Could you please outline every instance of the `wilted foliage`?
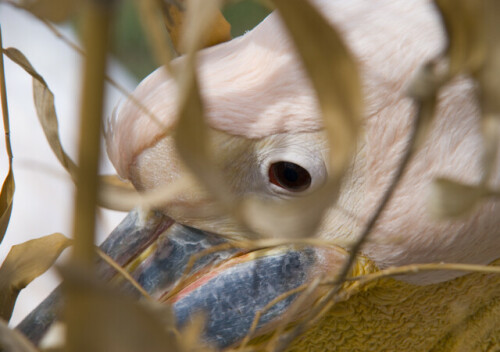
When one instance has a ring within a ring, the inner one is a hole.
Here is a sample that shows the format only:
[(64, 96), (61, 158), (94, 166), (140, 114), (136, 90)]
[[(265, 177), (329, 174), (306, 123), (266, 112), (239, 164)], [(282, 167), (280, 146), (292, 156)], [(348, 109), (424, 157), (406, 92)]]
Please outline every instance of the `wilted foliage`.
[[(417, 265), (378, 271), (369, 260), (358, 254), (385, 208), (411, 160), (431, 129), (438, 95), (442, 87), (461, 75), (471, 76), (477, 83), (484, 135), (483, 176), (479, 185), (469, 185), (446, 179), (436, 179), (431, 199), (431, 212), (440, 217), (456, 217), (462, 215), (487, 198), (498, 197), (499, 192), (490, 181), (496, 165), (500, 127), (500, 81), (496, 78), (500, 73), (500, 6), (497, 0), (434, 0), (443, 18), (449, 41), (447, 50), (423, 67), (408, 91), (417, 108), (408, 147), (385, 195), (356, 242), (341, 245), (350, 249), (350, 254), (333, 243), (308, 239), (316, 232), (324, 213), (337, 199), (342, 179), (349, 169), (362, 129), (363, 100), (358, 67), (338, 32), (308, 0), (273, 0), (273, 4), (282, 17), (317, 96), (330, 149), (328, 177), (325, 187), (306, 196), (283, 203), (257, 198), (242, 199), (227, 188), (223, 173), (218, 167), (210, 144), (214, 136), (204, 120), (204, 109), (196, 67), (198, 50), (231, 39), (230, 25), (219, 10), (225, 3), (220, 0), (136, 0), (137, 8), (155, 58), (175, 78), (179, 88), (179, 120), (176, 126), (175, 143), (181, 157), (196, 179), (221, 205), (227, 212), (258, 238), (274, 236), (296, 249), (312, 246), (336, 251), (346, 258), (338, 275), (332, 281), (319, 277), (277, 297), (257, 314), (241, 348), (249, 350), (263, 348), (279, 351), (288, 348), (293, 339), (306, 331), (328, 313), (332, 306), (368, 289), (373, 283), (386, 277), (422, 270), (454, 270), (498, 274), (498, 267), (445, 264)], [(158, 297), (146, 294), (139, 300), (132, 299), (122, 292), (128, 281), (137, 287), (132, 274), (141, 268), (141, 262), (160, 245), (151, 241), (140, 252), (139, 258), (118, 264), (106, 256), (106, 261), (114, 267), (125, 266), (105, 284), (96, 278), (94, 238), (96, 205), (127, 211), (137, 205), (154, 210), (191, 186), (193, 180), (183, 180), (169, 187), (139, 194), (126, 182), (114, 175), (98, 176), (97, 169), (100, 144), (102, 102), (108, 41), (117, 4), (113, 1), (83, 0), (79, 1), (34, 0), (11, 2), (42, 19), (57, 22), (77, 15), (84, 24), (85, 77), (82, 100), (79, 163), (72, 161), (61, 145), (53, 95), (44, 79), (17, 48), (2, 48), (1, 69), (3, 74), (3, 57), (8, 57), (32, 76), (34, 102), (41, 125), (52, 151), (77, 185), (74, 236), (74, 251), (72, 263), (61, 270), (65, 280), (63, 291), (65, 299), (64, 322), (67, 330), (58, 347), (73, 351), (199, 351), (211, 349), (201, 342), (206, 321), (202, 314), (179, 330), (169, 304), (173, 295)], [(0, 317), (7, 322), (19, 291), (53, 264), (60, 254), (72, 242), (60, 234), (54, 234), (13, 247), (0, 269)], [(293, 295), (300, 297), (287, 309), (288, 315), (262, 341), (252, 340), (258, 333), (259, 321), (266, 312)], [(284, 247), (282, 242), (243, 241), (232, 243), (219, 243), (218, 251), (227, 251), (230, 258), (251, 252), (254, 256)], [(12, 164), (0, 194), (0, 241), (6, 231), (15, 191)], [(13, 352), (37, 350), (23, 337), (0, 320), (0, 349)], [(188, 263), (184, 277), (170, 290), (176, 294), (197, 280), (196, 263), (213, 253), (208, 252)], [(5, 77), (1, 74), (2, 103), (8, 158), (13, 159), (10, 145)], [(170, 61), (179, 54), (187, 55), (184, 64), (173, 68)], [(137, 100), (138, 105), (156, 122), (159, 129), (165, 129), (158, 118)], [(290, 220), (285, 224), (278, 221), (285, 213)], [(304, 313), (305, 304), (311, 305)]]

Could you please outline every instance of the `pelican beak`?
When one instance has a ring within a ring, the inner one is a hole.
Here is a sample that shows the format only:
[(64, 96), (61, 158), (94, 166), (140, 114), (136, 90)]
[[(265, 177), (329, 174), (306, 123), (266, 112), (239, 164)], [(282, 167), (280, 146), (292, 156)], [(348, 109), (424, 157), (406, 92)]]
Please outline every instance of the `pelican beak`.
[[(250, 251), (230, 246), (226, 240), (216, 235), (179, 224), (159, 213), (146, 214), (134, 209), (99, 248), (128, 271), (149, 294), (160, 302), (167, 302), (172, 305), (179, 327), (183, 326), (200, 312), (206, 317), (204, 340), (219, 349), (239, 343), (248, 333), (257, 313), (262, 313), (256, 331), (265, 331), (284, 314), (298, 294), (290, 295), (264, 311), (265, 307), (276, 298), (310, 281), (322, 254), (314, 248), (283, 246), (265, 250)], [(56, 318), (60, 303), (60, 289), (56, 290), (16, 327), (37, 345), (46, 331)], [(120, 278), (108, 264), (101, 262), (98, 267), (101, 277), (106, 280), (116, 280), (126, 293), (139, 297), (139, 292), (128, 282)]]

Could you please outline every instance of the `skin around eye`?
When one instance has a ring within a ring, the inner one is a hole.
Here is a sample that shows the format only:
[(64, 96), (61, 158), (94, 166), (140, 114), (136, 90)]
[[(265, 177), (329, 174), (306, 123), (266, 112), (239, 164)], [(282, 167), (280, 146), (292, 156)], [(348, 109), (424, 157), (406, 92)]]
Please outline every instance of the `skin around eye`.
[(273, 184), (291, 192), (300, 192), (304, 191), (310, 187), (312, 181), (311, 176), (308, 171), (299, 165), (290, 162), (280, 161), (270, 165), (269, 170), (269, 181)]

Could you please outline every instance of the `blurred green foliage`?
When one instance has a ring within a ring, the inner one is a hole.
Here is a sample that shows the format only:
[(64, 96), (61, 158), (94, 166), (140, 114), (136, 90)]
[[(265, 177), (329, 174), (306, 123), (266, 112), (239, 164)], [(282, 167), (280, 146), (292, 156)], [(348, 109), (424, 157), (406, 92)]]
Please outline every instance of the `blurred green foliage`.
[[(141, 80), (150, 73), (158, 66), (152, 56), (138, 16), (138, 12), (133, 0), (123, 0), (118, 10), (118, 14), (115, 26), (112, 51), (117, 58), (122, 62), (137, 79)], [(270, 11), (261, 1), (255, 0), (243, 0), (241, 1), (234, 1), (230, 3), (225, 7), (223, 12), (226, 18), (231, 24), (232, 28), (231, 33), (234, 38), (243, 34), (254, 27), (268, 15)]]

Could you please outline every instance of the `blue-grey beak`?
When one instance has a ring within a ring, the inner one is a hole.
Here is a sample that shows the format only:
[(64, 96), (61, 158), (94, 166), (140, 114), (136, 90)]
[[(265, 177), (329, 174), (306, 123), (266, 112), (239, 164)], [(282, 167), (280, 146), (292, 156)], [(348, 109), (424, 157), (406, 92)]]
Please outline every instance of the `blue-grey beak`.
[[(156, 213), (145, 214), (134, 209), (99, 247), (121, 266), (126, 268), (142, 287), (155, 299), (172, 304), (179, 327), (183, 326), (199, 312), (203, 312), (206, 319), (204, 338), (208, 343), (220, 348), (236, 344), (246, 336), (257, 313), (277, 297), (309, 281), (311, 270), (317, 260), (315, 250), (310, 248), (295, 249), (290, 247), (279, 248), (261, 253), (225, 246), (226, 240), (216, 235), (178, 224), (162, 214)], [(49, 327), (57, 318), (62, 302), (59, 287), (16, 327), (37, 345)], [(261, 316), (257, 329), (263, 330), (282, 315), (294, 300), (296, 295), (291, 295), (270, 308)], [(112, 279), (117, 272), (104, 262), (98, 264), (99, 275), (104, 279)], [(138, 296), (138, 292), (131, 284), (124, 282), (121, 289), (128, 294)], [(191, 268), (188, 279), (183, 278), (181, 288), (177, 287), (189, 264)], [(196, 258), (192, 267), (189, 261), (195, 254)]]

